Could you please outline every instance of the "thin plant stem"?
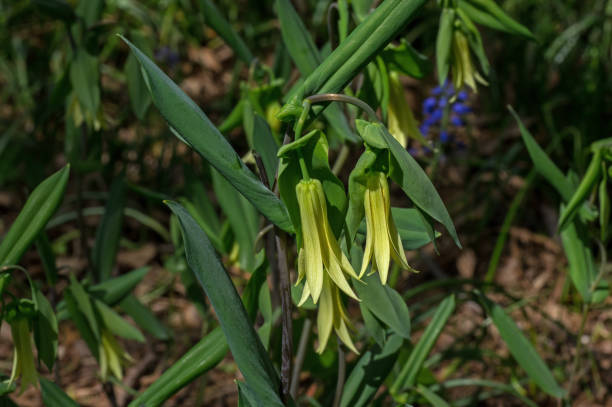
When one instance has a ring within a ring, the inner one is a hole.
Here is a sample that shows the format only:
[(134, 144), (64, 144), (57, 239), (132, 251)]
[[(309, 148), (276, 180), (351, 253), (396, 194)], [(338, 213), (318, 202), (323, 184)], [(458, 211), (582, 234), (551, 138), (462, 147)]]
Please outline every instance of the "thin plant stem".
[(299, 377), (306, 353), (306, 349), (308, 342), (312, 325), (312, 321), (308, 318), (304, 321), (296, 356), (294, 363), (293, 370), (290, 387), (290, 393), (291, 397), (295, 399), (297, 393), (299, 382)]
[(582, 316), (580, 326), (577, 337), (576, 352), (573, 363), (568, 384), (567, 395), (568, 399), (571, 399), (571, 395), (579, 365), (580, 359), (580, 354), (582, 350), (582, 338), (585, 329), (587, 318), (588, 320), (589, 304), (583, 304)]
[(308, 96), (305, 100), (313, 104), (318, 103), (324, 103), (333, 101), (347, 103), (352, 104), (358, 107), (364, 111), (369, 115), (371, 120), (375, 121), (380, 123), (380, 120), (373, 109), (366, 103), (359, 99), (354, 97), (342, 94), (328, 93), (318, 94)]
[(346, 161), (349, 156), (350, 151), (349, 147), (345, 144), (343, 144), (335, 161), (332, 168), (332, 173), (337, 176), (339, 174), (343, 167)]
[(291, 372), (292, 350), (293, 346), (292, 341), (292, 308), (290, 290), (289, 276), (288, 272), (286, 243), (287, 237), (283, 231), (275, 226), (275, 235), (280, 283), (281, 307), (282, 311), (281, 315), (282, 329), (281, 358), (281, 382), (283, 399), (286, 401), (290, 398), (290, 384)]
[(339, 340), (338, 343), (338, 370), (336, 387), (334, 399), (333, 403), (333, 407), (338, 407), (340, 404), (342, 394), (344, 386), (346, 371), (346, 366), (345, 353), (341, 345)]

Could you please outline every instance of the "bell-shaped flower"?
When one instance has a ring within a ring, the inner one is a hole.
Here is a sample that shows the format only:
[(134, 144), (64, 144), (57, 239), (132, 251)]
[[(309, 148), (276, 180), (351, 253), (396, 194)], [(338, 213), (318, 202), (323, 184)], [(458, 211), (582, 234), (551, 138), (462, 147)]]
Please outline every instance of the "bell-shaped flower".
[(330, 278), (325, 274), (323, 277), (323, 287), (320, 299), (319, 309), (317, 318), (318, 338), (318, 342), (317, 353), (322, 353), (326, 346), (333, 328), (337, 335), (344, 344), (355, 353), (359, 353), (353, 343), (346, 326), (350, 326), (350, 322), (346, 314), (340, 295), (338, 288), (330, 282)]
[(107, 328), (103, 328), (101, 334), (101, 339), (99, 347), (99, 353), (100, 375), (103, 381), (107, 381), (109, 372), (117, 379), (121, 380), (123, 376), (122, 366), (133, 360), (127, 352), (119, 343), (115, 337)]
[(400, 237), (391, 214), (388, 184), (386, 175), (381, 172), (374, 172), (368, 176), (366, 189), (364, 197), (364, 205), (367, 231), (366, 242), (360, 276), (364, 274), (372, 257), (372, 272), (378, 270), (382, 284), (386, 284), (391, 257), (403, 268), (415, 272), (408, 264)]
[(298, 254), (298, 283), (305, 277), (306, 281), (300, 306), (310, 295), (316, 305), (324, 286), (324, 281), (326, 274), (336, 286), (354, 299), (358, 299), (346, 279), (345, 274), (354, 278), (358, 278), (349, 261), (342, 251), (332, 231), (328, 221), (325, 195), (320, 181), (316, 179), (300, 180), (296, 187), (297, 200), (299, 207), (302, 230), (302, 245)]
[(37, 386), (38, 378), (38, 374), (35, 365), (33, 353), (28, 319), (19, 316), (10, 322), (11, 332), (15, 350), (14, 354), (12, 372), (8, 383), (13, 383), (19, 377), (21, 377), (20, 394), (30, 385)]
[(389, 132), (405, 149), (409, 137), (414, 139), (422, 143), (426, 143), (419, 129), (418, 124), (405, 98), (405, 91), (396, 72), (389, 73), (389, 92), (388, 115), (388, 126)]
[(453, 38), (451, 46), (452, 51), (453, 83), (455, 89), (460, 89), (465, 85), (469, 86), (475, 93), (477, 91), (476, 82), (477, 81), (484, 85), (487, 85), (487, 83), (473, 66), (471, 58), (468, 40), (464, 33), (461, 30), (457, 29), (453, 33)]

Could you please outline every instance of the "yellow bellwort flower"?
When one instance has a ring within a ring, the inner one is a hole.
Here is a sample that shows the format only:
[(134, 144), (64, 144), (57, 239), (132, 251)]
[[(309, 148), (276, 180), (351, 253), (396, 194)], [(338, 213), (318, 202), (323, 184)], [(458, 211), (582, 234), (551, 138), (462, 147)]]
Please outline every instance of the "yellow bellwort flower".
[(299, 207), (302, 229), (302, 246), (298, 254), (298, 283), (305, 277), (306, 281), (299, 306), (304, 303), (310, 295), (316, 304), (323, 290), (328, 287), (324, 284), (326, 274), (336, 286), (354, 299), (358, 299), (348, 283), (345, 274), (354, 278), (358, 278), (350, 263), (342, 251), (332, 231), (328, 221), (325, 195), (320, 181), (316, 179), (300, 180), (296, 187), (296, 193)]
[(107, 381), (109, 372), (120, 381), (123, 377), (122, 366), (133, 360), (131, 357), (119, 343), (112, 333), (106, 328), (102, 328), (101, 341), (99, 348), (100, 368), (100, 374), (103, 381)]
[(323, 277), (323, 287), (320, 299), (319, 311), (317, 316), (318, 338), (319, 343), (317, 349), (317, 353), (322, 353), (326, 346), (333, 328), (337, 335), (346, 346), (355, 353), (359, 353), (355, 347), (349, 334), (347, 327), (350, 323), (341, 300), (338, 288), (330, 282), (330, 278), (325, 274)]
[(20, 395), (29, 385), (37, 386), (38, 380), (38, 374), (35, 365), (28, 320), (27, 318), (18, 317), (10, 323), (11, 331), (15, 350), (14, 355), (12, 371), (9, 383), (13, 383), (18, 377), (21, 377), (20, 390)]
[(386, 175), (381, 172), (374, 172), (368, 176), (366, 189), (364, 197), (364, 205), (367, 231), (366, 242), (360, 277), (365, 273), (368, 264), (373, 256), (372, 271), (378, 270), (382, 284), (386, 284), (391, 257), (403, 268), (411, 271), (417, 272), (408, 265), (401, 240), (391, 214), (388, 184)]
[(389, 85), (388, 124), (389, 133), (405, 148), (410, 137), (425, 145), (428, 144), (418, 128), (418, 124), (412, 112), (406, 101), (404, 88), (401, 83), (397, 72), (390, 72), (389, 77)]

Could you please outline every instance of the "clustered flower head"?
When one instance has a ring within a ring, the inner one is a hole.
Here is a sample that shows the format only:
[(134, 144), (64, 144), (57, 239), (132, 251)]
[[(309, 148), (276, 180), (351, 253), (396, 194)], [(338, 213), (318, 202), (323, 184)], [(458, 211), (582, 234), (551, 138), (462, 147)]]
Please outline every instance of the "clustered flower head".
[[(439, 140), (443, 145), (453, 141), (458, 148), (464, 147), (463, 143), (459, 141), (455, 141), (452, 135), (453, 131), (465, 126), (466, 115), (471, 112), (471, 108), (467, 105), (468, 93), (466, 90), (455, 91), (455, 87), (447, 81), (444, 85), (435, 87), (432, 91), (430, 96), (423, 101), (423, 112), (424, 120), (419, 130), (427, 137), (431, 137), (435, 129), (439, 129)], [(420, 151), (416, 149), (411, 149), (410, 152), (414, 155), (418, 154)], [(444, 123), (445, 111), (448, 116), (447, 123)]]

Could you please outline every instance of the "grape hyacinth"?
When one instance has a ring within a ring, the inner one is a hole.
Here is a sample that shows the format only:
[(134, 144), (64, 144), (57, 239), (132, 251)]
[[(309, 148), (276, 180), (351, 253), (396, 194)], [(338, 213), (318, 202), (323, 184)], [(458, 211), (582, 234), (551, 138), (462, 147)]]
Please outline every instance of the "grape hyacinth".
[[(456, 93), (452, 84), (447, 81), (444, 85), (435, 87), (432, 91), (430, 96), (423, 102), (423, 112), (424, 120), (420, 127), (421, 133), (427, 138), (433, 134), (434, 129), (439, 129), (439, 140), (441, 144), (447, 144), (454, 141), (453, 134), (453, 130), (465, 126), (465, 116), (471, 112), (471, 108), (466, 104), (468, 97), (468, 91), (462, 90)], [(411, 154), (418, 154), (422, 152), (417, 149), (410, 149)], [(454, 142), (459, 147), (463, 146), (463, 142)], [(422, 153), (428, 152), (424, 147)]]

